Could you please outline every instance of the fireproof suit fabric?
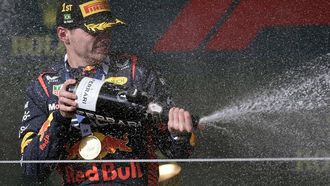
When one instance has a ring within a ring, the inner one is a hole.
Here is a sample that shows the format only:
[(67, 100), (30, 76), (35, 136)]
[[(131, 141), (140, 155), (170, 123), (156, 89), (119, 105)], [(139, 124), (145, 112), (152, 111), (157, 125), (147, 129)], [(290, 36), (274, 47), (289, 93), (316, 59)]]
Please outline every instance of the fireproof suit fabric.
[[(159, 72), (150, 67), (150, 63), (148, 64), (133, 55), (117, 54), (109, 57), (103, 65), (96, 65), (90, 69), (82, 68), (71, 68), (62, 61), (54, 65), (39, 76), (37, 80), (33, 80), (26, 90), (26, 99), (20, 132), (22, 160), (73, 160), (80, 159), (78, 151), (79, 143), (82, 138), (77, 120), (62, 117), (57, 107), (58, 93), (67, 76), (73, 77), (98, 75), (103, 73), (105, 78), (112, 83), (145, 91), (157, 101), (168, 107), (173, 105), (164, 81)], [(165, 124), (158, 124), (152, 123), (148, 120), (132, 120), (128, 117), (126, 121), (92, 115), (83, 121), (90, 125), (94, 136), (98, 137), (102, 144), (102, 150), (97, 159), (141, 159), (156, 158), (156, 146), (164, 154), (170, 158), (187, 158), (191, 153), (193, 149), (189, 142), (189, 135), (180, 140), (174, 140), (170, 135)], [(66, 164), (44, 163), (45, 164), (27, 163), (22, 165), (25, 177), (38, 182), (45, 180), (53, 170), (57, 169), (62, 176), (64, 185), (77, 185), (111, 183), (111, 184), (152, 185), (158, 182), (158, 164), (152, 163), (108, 163), (88, 163), (80, 164), (76, 163)]]

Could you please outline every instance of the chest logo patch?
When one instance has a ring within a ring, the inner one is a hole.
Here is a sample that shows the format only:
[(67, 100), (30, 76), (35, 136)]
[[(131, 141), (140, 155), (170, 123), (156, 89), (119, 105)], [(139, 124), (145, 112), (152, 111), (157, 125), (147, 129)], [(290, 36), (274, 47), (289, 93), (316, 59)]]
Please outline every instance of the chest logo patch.
[(126, 77), (110, 77), (108, 78), (104, 81), (118, 85), (123, 85), (127, 83), (128, 82), (128, 78)]

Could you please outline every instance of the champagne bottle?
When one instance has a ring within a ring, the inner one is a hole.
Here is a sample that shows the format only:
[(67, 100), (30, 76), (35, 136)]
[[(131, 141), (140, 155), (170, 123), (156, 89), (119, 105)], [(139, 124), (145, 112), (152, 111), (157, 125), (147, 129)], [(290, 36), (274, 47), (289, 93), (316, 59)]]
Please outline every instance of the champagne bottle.
[(81, 115), (98, 117), (98, 116), (115, 118), (117, 120), (139, 120), (144, 117), (147, 109), (149, 99), (146, 94), (135, 89), (133, 90), (129, 90), (123, 86), (113, 84), (109, 82), (87, 77), (83, 77), (75, 86), (70, 88), (69, 90), (77, 95), (77, 113)]
[[(144, 118), (155, 120), (165, 123), (167, 123), (168, 119), (168, 110), (158, 103), (152, 101), (152, 97), (149, 97), (145, 92), (134, 89), (129, 89), (123, 86), (114, 84), (109, 82), (87, 77), (85, 77), (80, 80), (76, 86), (70, 88), (69, 90), (77, 95), (77, 113), (84, 116), (97, 119), (112, 118), (116, 120), (140, 120)], [(193, 124), (194, 127), (197, 127), (199, 121), (199, 117), (192, 116)]]

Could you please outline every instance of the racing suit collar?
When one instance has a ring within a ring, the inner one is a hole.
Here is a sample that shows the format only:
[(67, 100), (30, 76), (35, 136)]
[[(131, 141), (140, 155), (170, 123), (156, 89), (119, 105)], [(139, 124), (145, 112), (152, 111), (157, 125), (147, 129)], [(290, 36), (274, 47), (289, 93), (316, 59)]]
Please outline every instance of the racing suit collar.
[[(84, 66), (80, 66), (77, 68), (73, 68), (69, 66), (67, 54), (65, 54), (64, 59), (64, 65), (66, 73), (65, 78), (67, 79), (80, 77), (84, 76), (91, 77), (104, 80), (106, 75), (107, 75), (109, 70), (109, 66), (105, 63), (107, 62), (103, 62), (99, 64)], [(108, 58), (105, 60), (107, 61), (110, 59)]]

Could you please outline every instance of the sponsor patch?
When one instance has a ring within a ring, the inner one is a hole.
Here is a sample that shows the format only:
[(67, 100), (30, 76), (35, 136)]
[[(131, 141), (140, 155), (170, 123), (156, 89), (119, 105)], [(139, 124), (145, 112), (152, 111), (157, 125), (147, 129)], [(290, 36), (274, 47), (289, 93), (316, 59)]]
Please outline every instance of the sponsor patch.
[[(105, 135), (101, 133), (97, 132), (94, 132), (93, 135), (99, 139), (101, 141), (102, 147), (101, 153), (99, 155), (97, 159), (101, 159), (105, 157), (108, 154), (113, 154), (119, 151), (124, 152), (132, 152), (132, 148), (126, 145), (129, 143), (129, 138), (127, 133), (126, 133), (120, 138), (114, 137), (110, 135)], [(67, 159), (74, 159), (79, 156), (79, 146), (81, 142), (82, 141), (79, 141), (71, 147), (70, 146), (68, 157), (67, 155)]]
[(110, 162), (106, 162), (101, 164), (91, 163), (91, 167), (81, 168), (77, 168), (71, 165), (65, 165), (64, 169), (66, 177), (64, 180), (65, 183), (69, 185), (74, 185), (82, 183), (86, 180), (89, 182), (99, 182), (101, 179), (104, 182), (112, 181), (113, 182), (119, 182), (124, 181), (141, 178), (143, 177), (143, 173), (141, 167), (141, 165), (138, 161), (137, 163), (131, 162), (124, 166), (119, 166), (114, 163)]
[(21, 138), (21, 133), (22, 135), (25, 131), (26, 130), (27, 130), (30, 125), (30, 124), (26, 126), (21, 126), (19, 132), (19, 138)]
[(101, 12), (108, 11), (110, 12), (110, 6), (107, 0), (93, 0), (95, 1), (91, 1), (80, 5), (79, 4), (83, 17), (87, 17), (94, 14)]
[(43, 124), (38, 133), (39, 137), (40, 135), (39, 140), (41, 142), (43, 140), (45, 132), (47, 131), (50, 126), (51, 122), (53, 119), (53, 113), (51, 113), (47, 119)]
[(58, 80), (59, 76), (54, 76), (52, 77), (48, 75), (45, 76), (47, 81), (50, 83), (58, 82)]
[(52, 103), (48, 104), (48, 109), (49, 111), (53, 111), (59, 109), (59, 105), (56, 103)]
[(30, 111), (25, 111), (23, 117), (22, 118), (22, 122), (27, 120), (30, 116)]
[(129, 60), (125, 60), (124, 62), (118, 62), (120, 61), (116, 62), (116, 66), (119, 68), (121, 69), (119, 70), (123, 70), (129, 67)]
[(128, 78), (126, 77), (110, 77), (108, 78), (104, 81), (118, 85), (123, 85), (127, 83), (128, 82)]
[(34, 134), (33, 132), (27, 132), (24, 136), (21, 143), (21, 154), (25, 153), (24, 152), (25, 147), (32, 141), (32, 136), (33, 138)]
[(59, 92), (62, 86), (62, 84), (60, 85), (53, 85), (53, 91), (52, 91), (54, 95), (59, 96)]
[(27, 109), (29, 104), (29, 101), (27, 101), (24, 106), (24, 109)]

